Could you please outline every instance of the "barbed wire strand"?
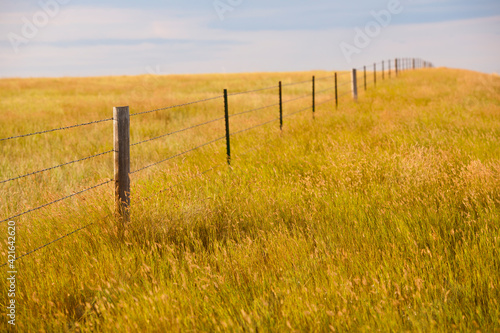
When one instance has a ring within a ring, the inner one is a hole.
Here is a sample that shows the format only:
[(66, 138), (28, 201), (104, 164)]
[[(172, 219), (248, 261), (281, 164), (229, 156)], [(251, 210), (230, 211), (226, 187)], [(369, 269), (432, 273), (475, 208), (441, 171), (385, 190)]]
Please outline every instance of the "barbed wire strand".
[(218, 99), (223, 98), (223, 94), (219, 96), (213, 97), (201, 100), (175, 105), (157, 109), (146, 111), (135, 113), (130, 115), (130, 117), (152, 113), (181, 107), (205, 102)]
[(247, 91), (241, 92), (239, 92), (228, 94), (228, 96), (235, 96), (245, 94), (257, 92), (273, 89), (276, 89), (280, 87), (278, 86), (273, 86), (269, 87), (263, 88)]
[(284, 104), (298, 100), (308, 97), (312, 96), (312, 94), (308, 94), (295, 98), (288, 100), (282, 102), (282, 104)]
[(315, 79), (316, 81), (320, 81), (333, 78), (336, 76), (334, 75), (329, 75), (331, 76), (320, 77), (316, 77)]
[(142, 144), (152, 141), (160, 139), (165, 137), (183, 132), (189, 130), (199, 127), (225, 119), (226, 118), (223, 117), (212, 120), (186, 128), (172, 132), (156, 137), (142, 141), (132, 144), (131, 147)]
[(341, 94), (338, 96), (339, 98), (347, 95), (351, 95), (353, 93), (349, 91), (347, 92), (346, 92), (342, 94)]
[[(32, 250), (26, 253), (21, 256), (14, 259), (13, 261), (16, 261), (22, 259), (22, 258), (34, 253), (57, 242), (87, 228), (95, 224), (95, 222), (93, 222), (82, 227), (56, 239), (46, 244)], [(9, 264), (9, 262), (6, 263), (0, 266), (0, 268), (5, 266)]]
[(0, 139), (0, 142), (14, 139), (32, 136), (37, 135), (44, 134), (52, 132), (70, 129), (78, 127), (85, 126), (93, 124), (101, 123), (114, 120), (112, 119), (114, 118), (106, 118), (108, 119), (104, 119), (85, 123), (74, 125), (57, 128), (48, 130), (40, 131), (35, 132), (26, 134), (8, 137), (6, 138)]
[(29, 210), (10, 217), (6, 219), (0, 221), (0, 223), (2, 223), (27, 214), (36, 211), (54, 204), (65, 200), (75, 196), (86, 192), (105, 185), (115, 180), (109, 180), (105, 182), (91, 187), (64, 197), (56, 200), (37, 207)]
[(312, 83), (312, 80), (306, 80), (304, 81), (295, 82), (284, 84), (282, 84), (282, 87), (292, 86), (294, 85), (298, 85), (306, 83)]
[(275, 141), (281, 138), (282, 137), (278, 136), (273, 138), (272, 138), (265, 141), (264, 142), (254, 146), (234, 156), (237, 158), (241, 157), (262, 147), (273, 141)]
[(66, 166), (72, 164), (84, 161), (90, 159), (109, 154), (113, 152), (113, 150), (110, 150), (105, 152), (94, 155), (77, 160), (69, 162), (52, 167), (40, 170), (23, 175), (19, 176), (9, 179), (1, 181), (0, 180), (0, 184), (1, 184), (5, 183), (24, 178), (30, 176), (45, 172)]
[(283, 117), (283, 118), (287, 118), (297, 114), (303, 112), (307, 110), (311, 110), (311, 109), (310, 105), (309, 107), (304, 108), (294, 112), (286, 115), (284, 116)]
[(317, 91), (314, 93), (318, 94), (331, 90), (335, 89), (335, 87), (329, 87), (331, 88), (322, 89), (324, 90)]
[(273, 119), (265, 122), (258, 125), (253, 126), (249, 128), (244, 129), (230, 134), (230, 136), (233, 136), (250, 130), (254, 129), (258, 127), (263, 126), (270, 123), (280, 119), (281, 118), (275, 118)]
[[(277, 106), (279, 106), (279, 103), (274, 103), (276, 104), (269, 105), (246, 111), (245, 111), (231, 115), (229, 115), (229, 118), (245, 114), (261, 110), (272, 107)], [(223, 117), (222, 119), (224, 119)]]
[(335, 101), (335, 98), (330, 98), (332, 99), (329, 99), (325, 101), (319, 103), (315, 106), (320, 106), (329, 102), (334, 101)]
[(203, 171), (188, 179), (178, 182), (175, 184), (156, 192), (151, 195), (147, 197), (142, 199), (142, 201), (147, 201), (156, 196), (172, 189), (186, 183), (202, 176), (222, 166), (223, 164), (224, 163), (220, 163), (208, 169)]
[(131, 175), (150, 168), (178, 157), (206, 146), (226, 138), (225, 136), (224, 136), (201, 145), (183, 152), (172, 156), (166, 159), (160, 161), (141, 168), (136, 170), (132, 172), (130, 172)]

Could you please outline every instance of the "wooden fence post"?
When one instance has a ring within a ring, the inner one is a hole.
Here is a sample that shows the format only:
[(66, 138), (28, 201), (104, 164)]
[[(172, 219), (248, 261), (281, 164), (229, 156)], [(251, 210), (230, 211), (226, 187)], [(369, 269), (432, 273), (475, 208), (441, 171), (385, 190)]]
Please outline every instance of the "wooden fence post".
[(115, 216), (123, 231), (125, 226), (130, 220), (130, 121), (129, 106), (123, 107), (114, 107), (113, 112), (114, 136), (114, 164), (115, 200)]
[(399, 72), (398, 65), (398, 60), (396, 57), (395, 62), (395, 71), (396, 77), (397, 77), (399, 73), (398, 70)]
[(352, 71), (352, 92), (354, 101), (358, 102), (357, 101), (358, 99), (357, 82), (357, 71), (358, 70), (354, 69)]

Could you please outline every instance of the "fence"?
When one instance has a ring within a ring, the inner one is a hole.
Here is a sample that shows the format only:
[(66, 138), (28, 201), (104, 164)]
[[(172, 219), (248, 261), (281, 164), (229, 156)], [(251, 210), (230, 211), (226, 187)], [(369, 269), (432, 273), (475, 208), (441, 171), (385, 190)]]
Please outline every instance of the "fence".
[[(130, 176), (205, 147), (220, 141), (225, 141), (226, 149), (226, 157), (224, 163), (231, 164), (232, 151), (231, 146), (231, 137), (271, 123), (278, 123), (281, 131), (284, 127), (284, 120), (295, 115), (309, 110), (314, 118), (318, 106), (332, 102), (335, 108), (339, 108), (339, 101), (341, 97), (352, 94), (352, 98), (357, 102), (359, 89), (367, 90), (370, 84), (376, 86), (378, 81), (397, 76), (403, 71), (434, 67), (431, 63), (420, 59), (406, 58), (383, 61), (372, 65), (373, 78), (368, 77), (367, 66), (353, 69), (351, 73), (345, 72), (323, 77), (314, 77), (310, 80), (283, 84), (280, 80), (279, 85), (230, 94), (226, 88), (221, 95), (205, 99), (132, 114), (130, 114), (128, 106), (113, 108), (113, 117), (95, 121), (4, 138), (0, 139), (0, 143), (7, 141), (66, 130), (79, 127), (85, 127), (101, 123), (113, 122), (114, 132), (114, 145), (113, 149), (51, 167), (35, 171), (0, 181), (0, 185), (71, 165), (91, 160), (103, 156), (114, 154), (114, 178), (97, 184), (74, 193), (1, 219), (0, 224), (40, 210), (58, 203), (104, 186), (114, 182), (115, 212), (116, 221), (123, 231), (130, 219), (131, 202), (130, 198), (131, 188)], [(164, 134), (131, 144), (130, 139), (130, 118), (217, 100), (221, 100), (221, 117)], [(132, 171), (130, 165), (130, 148), (165, 138), (171, 135), (187, 131), (220, 121), (224, 121), (224, 131), (217, 138)], [(230, 113), (229, 97), (271, 90), (276, 90), (276, 103), (271, 104), (233, 114)], [(231, 132), (231, 119), (235, 117), (256, 112), (276, 107), (278, 112), (275, 118), (241, 130)], [(284, 88), (311, 83), (311, 92), (295, 98), (284, 100), (283, 95)], [(77, 229), (32, 250), (15, 259), (20, 259), (89, 227), (95, 223), (90, 223)], [(311, 97), (311, 105), (289, 113), (285, 114), (284, 105)], [(316, 90), (317, 82), (331, 80), (332, 85), (322, 90)], [(146, 200), (184, 183), (180, 182), (144, 198)], [(331, 91), (330, 98), (317, 104), (317, 97)], [(220, 162), (219, 164), (201, 172), (195, 178), (205, 174), (221, 166)], [(341, 93), (340, 88), (351, 85), (351, 90)], [(249, 148), (249, 151), (259, 148), (258, 146)], [(347, 77), (346, 82), (338, 82)]]

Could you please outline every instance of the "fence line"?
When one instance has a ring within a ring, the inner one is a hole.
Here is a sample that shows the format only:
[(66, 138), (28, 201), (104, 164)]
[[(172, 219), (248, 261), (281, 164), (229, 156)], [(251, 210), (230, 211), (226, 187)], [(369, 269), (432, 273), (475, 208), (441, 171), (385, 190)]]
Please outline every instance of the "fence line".
[(13, 136), (1, 139), (0, 138), (0, 142), (14, 139), (27, 137), (31, 136), (44, 134), (57, 131), (66, 130), (79, 127), (106, 122), (111, 121), (114, 119), (112, 118), (106, 118), (108, 119), (104, 119), (85, 123), (74, 125), (57, 128), (53, 129), (35, 132), (21, 135)]
[(12, 178), (6, 180), (0, 181), (0, 185), (1, 184), (5, 183), (24, 178), (30, 176), (45, 172), (66, 166), (91, 159), (101, 156), (109, 154), (113, 152), (113, 150), (110, 150), (105, 152), (90, 156), (62, 164), (48, 168), (36, 171), (26, 174), (22, 175)]
[[(283, 120), (311, 109), (314, 115), (316, 107), (335, 101), (336, 107), (340, 98), (352, 93), (356, 101), (358, 84), (357, 79), (357, 70), (363, 71), (363, 84), (365, 91), (371, 83), (375, 87), (377, 83), (377, 73), (382, 73), (382, 80), (386, 79), (386, 74), (391, 79), (393, 71), (396, 76), (405, 71), (433, 67), (432, 63), (420, 59), (404, 58), (391, 60), (387, 62), (383, 61), (373, 64), (373, 80), (368, 79), (366, 65), (350, 72), (337, 72), (333, 75), (317, 78), (313, 76), (312, 80), (307, 80), (278, 85), (241, 92), (227, 94), (227, 90), (221, 95), (200, 100), (132, 114), (126, 118), (192, 105), (224, 98), (226, 112), (225, 116), (145, 140), (132, 144), (128, 143), (128, 148), (163, 138), (168, 136), (186, 131), (225, 119), (226, 123), (226, 136), (220, 137), (152, 164), (145, 166), (134, 171), (129, 171), (128, 176), (135, 174), (168, 161), (225, 139), (228, 150), (228, 162), (230, 162), (230, 137), (271, 123), (280, 120), (280, 129), (283, 129)], [(279, 103), (272, 104), (257, 108), (229, 115), (227, 100), (228, 96), (235, 96), (259, 92), (279, 88)], [(231, 133), (229, 131), (229, 118), (261, 110), (280, 105), (280, 117)], [(56, 200), (14, 215), (0, 221), (2, 223), (25, 215), (116, 181), (114, 178)], [(6, 183), (73, 164), (119, 151), (115, 149), (62, 164), (1, 181), (0, 184)], [(286, 101), (282, 100), (282, 88), (292, 86), (299, 85), (312, 82), (312, 92)], [(114, 117), (95, 121), (4, 138), (0, 142), (79, 127), (116, 120)], [(312, 105), (300, 109), (284, 115), (282, 105), (312, 96)], [(144, 201), (199, 177), (220, 167), (224, 163), (220, 163), (199, 173), (195, 176), (154, 193), (142, 200)], [(94, 222), (60, 237), (53, 241), (26, 253), (15, 260), (20, 259), (74, 234), (94, 224)], [(323, 93), (335, 89), (335, 97), (316, 104), (316, 95)], [(316, 91), (316, 82), (328, 80), (335, 78), (335, 86)], [(266, 142), (250, 148), (247, 152), (236, 155), (241, 157), (248, 152), (255, 150), (273, 140), (266, 140)], [(338, 84), (338, 79), (351, 74), (351, 81)], [(339, 94), (338, 89), (352, 84), (352, 90)], [(121, 140), (120, 134), (114, 138), (117, 143)], [(381, 70), (377, 72), (377, 65), (381, 65)]]

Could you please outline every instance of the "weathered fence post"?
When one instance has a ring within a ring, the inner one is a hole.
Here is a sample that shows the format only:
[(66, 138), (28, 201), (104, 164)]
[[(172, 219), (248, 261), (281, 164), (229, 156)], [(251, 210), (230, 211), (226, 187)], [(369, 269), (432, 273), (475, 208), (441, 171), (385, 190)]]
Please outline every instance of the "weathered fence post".
[(336, 109), (338, 109), (338, 84), (337, 71), (335, 74), (335, 99)]
[(397, 77), (399, 73), (398, 70), (398, 60), (396, 57), (395, 62), (395, 71), (396, 77)]
[(282, 83), (280, 80), (279, 85), (279, 104), (280, 122), (280, 130), (284, 129), (283, 128), (283, 107), (282, 90)]
[(416, 62), (414, 58), (412, 60), (412, 69), (415, 70), (416, 68)]
[(115, 193), (115, 216), (119, 224), (119, 227), (123, 230), (125, 226), (130, 220), (130, 121), (129, 106), (123, 107), (114, 107), (113, 112), (114, 138), (114, 171)]
[(354, 69), (352, 71), (352, 92), (354, 101), (358, 102), (357, 101), (358, 99), (357, 82), (357, 71), (358, 70)]
[(229, 119), (228, 97), (227, 89), (224, 89), (224, 100), (225, 120), (226, 139), (227, 157), (227, 162), (229, 166), (231, 163), (231, 157), (230, 140)]
[(391, 60), (389, 60), (388, 63), (388, 77), (391, 78)]

